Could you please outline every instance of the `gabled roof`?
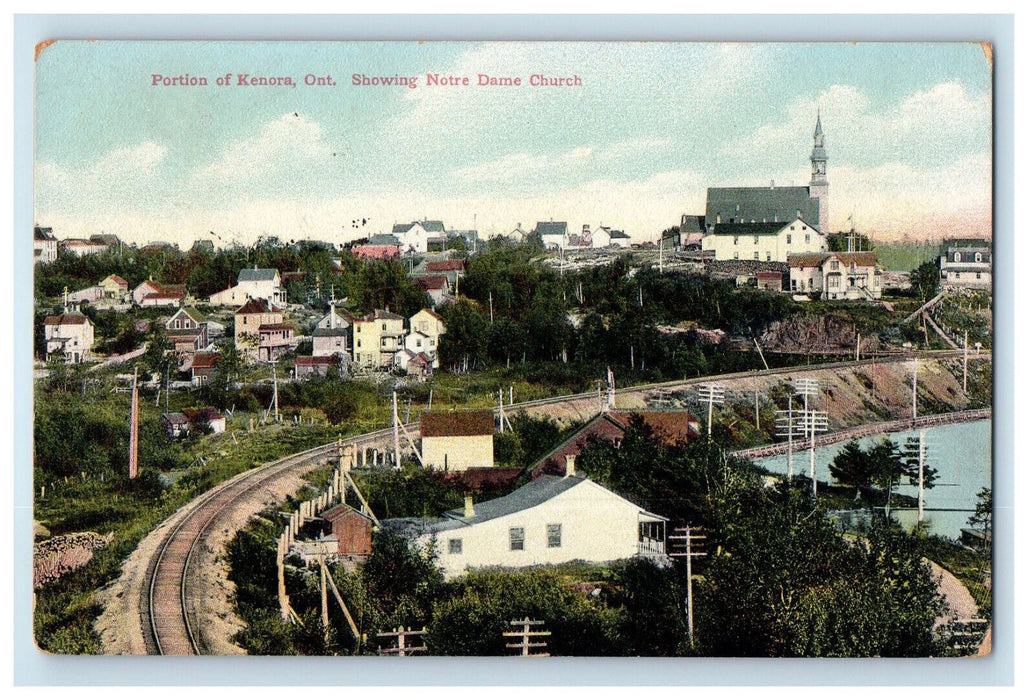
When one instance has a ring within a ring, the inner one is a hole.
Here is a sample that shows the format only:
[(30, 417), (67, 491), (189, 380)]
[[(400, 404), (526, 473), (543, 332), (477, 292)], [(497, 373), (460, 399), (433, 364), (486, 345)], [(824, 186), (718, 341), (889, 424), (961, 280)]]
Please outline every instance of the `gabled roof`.
[(52, 234), (52, 227), (44, 227), (34, 226), (34, 240), (41, 241), (56, 241), (56, 238)]
[(826, 253), (808, 253), (796, 254), (792, 253), (788, 255), (788, 265), (791, 267), (816, 267), (820, 266), (826, 261), (830, 254)]
[(116, 246), (120, 242), (117, 236), (113, 234), (95, 234), (90, 236), (90, 241), (107, 246)]
[(561, 236), (567, 234), (567, 222), (538, 222), (533, 232), (538, 234), (541, 236)]
[(838, 258), (844, 265), (856, 264), (857, 266), (870, 267), (877, 267), (877, 257), (876, 252), (870, 251), (861, 251), (857, 252), (836, 252), (831, 254)]
[(381, 309), (375, 309), (370, 313), (357, 320), (364, 322), (372, 322), (378, 320), (405, 320), (403, 316)]
[(196, 409), (191, 408), (183, 409), (182, 413), (193, 423), (210, 423), (224, 418), (217, 410), (211, 407), (204, 408)]
[(715, 225), (717, 217), (721, 217), (723, 223), (732, 220), (756, 221), (767, 220), (792, 221), (800, 216), (806, 223), (818, 229), (819, 225), (819, 199), (811, 197), (807, 186), (794, 186), (790, 187), (720, 187), (708, 188), (705, 217), (707, 226)]
[(439, 321), (444, 321), (443, 317), (434, 311), (430, 309), (424, 308), (415, 313), (411, 318), (411, 319), (423, 313), (431, 316)]
[(271, 304), (264, 298), (250, 298), (246, 303), (235, 312), (236, 315), (263, 313), (272, 313), (279, 312), (279, 309)]
[(220, 353), (199, 352), (194, 354), (191, 365), (191, 369), (211, 369), (216, 367), (218, 362), (222, 358)]
[(44, 317), (44, 325), (60, 326), (67, 325), (76, 325), (91, 324), (89, 318), (84, 315), (75, 313), (67, 313), (65, 314)]
[[(401, 246), (401, 241), (396, 236), (388, 234), (376, 234), (368, 238), (368, 245), (373, 246)], [(393, 227), (393, 232), (406, 232), (409, 228), (409, 226), (405, 226), (401, 231), (395, 231), (395, 227)]]
[(492, 410), (476, 410), (457, 412), (430, 412), (422, 413), (420, 417), (420, 437), (465, 436), (478, 436), (495, 434), (495, 424)]
[(237, 283), (245, 282), (274, 281), (279, 272), (275, 269), (265, 268), (247, 268), (240, 270)]
[(312, 332), (312, 337), (342, 337), (347, 336), (350, 330), (349, 326), (342, 326), (344, 327), (324, 328), (315, 328)]
[(609, 231), (609, 235), (611, 239), (630, 239), (631, 237), (623, 231), (613, 229)]
[(104, 278), (101, 282), (101, 284), (109, 280), (114, 283), (120, 287), (127, 289), (129, 286), (127, 281), (121, 277), (115, 274), (111, 274)]
[(356, 515), (366, 519), (372, 522), (372, 518), (345, 504), (338, 504), (319, 513), (319, 517), (324, 520), (332, 523), (345, 517)]
[(414, 279), (415, 283), (423, 290), (438, 290), (448, 288), (448, 281), (446, 277), (441, 275), (430, 275), (432, 276), (418, 277)]
[(682, 216), (680, 227), (680, 233), (701, 233), (706, 232), (705, 219), (705, 215), (692, 215), (686, 214)]
[(428, 272), (464, 271), (466, 267), (466, 261), (461, 259), (457, 260), (450, 260), (433, 262), (429, 262), (426, 267)]
[(189, 423), (188, 418), (183, 413), (177, 412), (165, 413), (161, 414), (161, 419), (173, 424), (185, 424)]
[(200, 324), (206, 322), (204, 315), (199, 311), (192, 307), (182, 307), (170, 317), (167, 323), (175, 319), (178, 315), (183, 314)]

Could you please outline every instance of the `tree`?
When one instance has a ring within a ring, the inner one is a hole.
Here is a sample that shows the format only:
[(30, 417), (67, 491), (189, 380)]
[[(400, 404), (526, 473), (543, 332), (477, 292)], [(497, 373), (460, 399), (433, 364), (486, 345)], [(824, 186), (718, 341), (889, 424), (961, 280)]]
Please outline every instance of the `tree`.
[(973, 514), (968, 519), (968, 524), (981, 530), (983, 534), (983, 552), (987, 554), (988, 550), (989, 539), (988, 535), (992, 525), (993, 510), (991, 490), (987, 487), (983, 487), (976, 495), (978, 500)]
[(441, 340), (440, 347), (443, 363), (465, 371), (485, 358), (488, 346), (489, 326), (487, 317), (475, 302), (463, 297), (455, 303), (445, 308), (442, 314), (447, 331)]
[(936, 258), (921, 264), (916, 268), (910, 272), (910, 282), (912, 287), (924, 301), (934, 297), (936, 293), (939, 285), (940, 277), (940, 269), (938, 259)]
[(873, 484), (875, 476), (875, 469), (866, 451), (860, 447), (858, 440), (852, 440), (840, 450), (834, 459), (830, 467), (830, 475), (837, 483), (857, 489), (856, 500), (858, 500), (862, 490), (868, 488)]

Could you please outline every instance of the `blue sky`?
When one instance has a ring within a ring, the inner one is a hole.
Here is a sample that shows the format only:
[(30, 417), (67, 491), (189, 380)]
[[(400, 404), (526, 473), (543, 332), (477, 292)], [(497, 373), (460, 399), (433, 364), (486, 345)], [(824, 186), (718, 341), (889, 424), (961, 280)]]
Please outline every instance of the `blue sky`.
[[(616, 226), (645, 241), (689, 213), (702, 213), (708, 185), (806, 184), (816, 110), (821, 112), (829, 157), (831, 226), (840, 229), (852, 215), (858, 229), (880, 238), (991, 234), (991, 72), (979, 46), (962, 44), (841, 44), (149, 42), (59, 42), (45, 49), (37, 62), (36, 161), (36, 221), (63, 237), (109, 231), (135, 242), (164, 239), (185, 243), (212, 230), (225, 242), (270, 234), (286, 240), (313, 236), (337, 242), (424, 217), (444, 220), (448, 228), (478, 228), (485, 236), (548, 219)], [(228, 73), (277, 76), (331, 75), (334, 87), (220, 87), (215, 79)], [(478, 73), (522, 77), (521, 87), (428, 87), (424, 79), (429, 71), (477, 78)], [(353, 87), (352, 74), (418, 76), (419, 87)], [(208, 87), (153, 87), (154, 74), (205, 76)], [(582, 87), (531, 87), (526, 82), (531, 74), (581, 77)]]

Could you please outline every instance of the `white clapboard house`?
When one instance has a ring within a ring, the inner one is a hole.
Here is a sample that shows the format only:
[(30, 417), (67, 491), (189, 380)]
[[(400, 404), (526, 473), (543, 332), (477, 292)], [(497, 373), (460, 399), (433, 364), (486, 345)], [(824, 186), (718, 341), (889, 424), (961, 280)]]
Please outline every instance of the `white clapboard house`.
[(487, 567), (514, 568), (558, 564), (577, 560), (599, 563), (645, 556), (660, 562), (666, 560), (664, 547), (666, 519), (646, 511), (586, 477), (575, 475), (573, 458), (565, 476), (548, 475), (540, 477), (505, 496), (475, 504), (469, 496), (464, 508), (451, 511), (436, 519), (405, 518), (385, 521), (385, 527), (418, 544), (434, 542), (439, 564), (448, 578), (460, 576), (469, 570)]

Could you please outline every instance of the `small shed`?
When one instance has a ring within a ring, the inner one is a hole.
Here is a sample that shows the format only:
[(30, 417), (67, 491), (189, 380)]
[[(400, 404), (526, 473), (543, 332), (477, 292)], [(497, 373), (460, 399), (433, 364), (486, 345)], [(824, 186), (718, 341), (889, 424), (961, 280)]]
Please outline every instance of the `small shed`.
[(189, 436), (190, 424), (187, 416), (179, 412), (173, 413), (163, 413), (160, 417), (159, 422), (161, 427), (168, 437), (172, 439), (181, 439)]
[(349, 506), (342, 503), (320, 513), (321, 527), (325, 535), (337, 536), (337, 553), (341, 555), (369, 555), (372, 550), (372, 538), (373, 524), (372, 519)]
[(784, 274), (779, 271), (759, 271), (756, 276), (757, 282), (757, 288), (772, 291), (782, 291), (784, 288)]

